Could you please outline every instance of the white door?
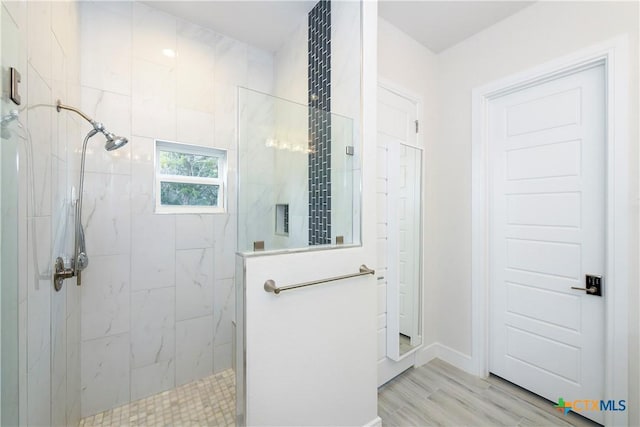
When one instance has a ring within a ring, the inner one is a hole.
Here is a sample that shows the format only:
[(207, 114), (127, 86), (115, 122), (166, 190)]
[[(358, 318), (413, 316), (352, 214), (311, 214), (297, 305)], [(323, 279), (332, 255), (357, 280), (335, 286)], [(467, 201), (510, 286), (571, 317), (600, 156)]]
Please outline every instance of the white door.
[[(595, 296), (571, 287), (584, 288), (586, 274), (603, 276), (605, 267), (605, 190), (604, 67), (600, 65), (586, 70), (512, 93), (491, 101), (489, 113), (490, 227), (490, 371), (550, 400), (602, 399), (604, 379), (604, 306), (606, 294), (606, 278), (603, 279), (603, 296)], [(580, 414), (603, 423), (601, 411), (585, 411)]]
[[(419, 304), (418, 298), (414, 298), (414, 288), (418, 285), (419, 273), (413, 275), (406, 258), (411, 251), (410, 245), (418, 243), (419, 233), (406, 233), (411, 226), (407, 220), (414, 204), (419, 209), (420, 196), (418, 188), (410, 188), (409, 182), (406, 178), (410, 168), (414, 167), (405, 153), (410, 148), (416, 151), (417, 139), (416, 121), (417, 117), (417, 103), (383, 87), (379, 87), (378, 98), (377, 205), (377, 222), (378, 256), (376, 270), (379, 278), (378, 341), (379, 385), (396, 376), (414, 363), (407, 357), (400, 363), (395, 362), (400, 356), (398, 345), (400, 332), (408, 337), (418, 336), (415, 304)], [(408, 202), (410, 198), (415, 198), (413, 205)], [(417, 196), (412, 193), (418, 191)]]

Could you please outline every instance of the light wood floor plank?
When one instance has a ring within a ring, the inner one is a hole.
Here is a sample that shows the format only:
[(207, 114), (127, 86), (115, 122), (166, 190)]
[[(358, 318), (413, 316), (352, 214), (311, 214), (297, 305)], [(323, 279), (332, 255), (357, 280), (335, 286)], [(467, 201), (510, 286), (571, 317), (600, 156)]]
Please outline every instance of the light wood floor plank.
[(495, 376), (485, 379), (475, 377), (437, 359), (419, 368), (412, 368), (379, 388), (378, 412), (384, 427), (429, 426), (519, 426), (525, 427), (554, 426), (568, 426), (593, 427), (599, 425), (574, 413), (565, 415), (554, 408), (552, 403), (515, 385)]

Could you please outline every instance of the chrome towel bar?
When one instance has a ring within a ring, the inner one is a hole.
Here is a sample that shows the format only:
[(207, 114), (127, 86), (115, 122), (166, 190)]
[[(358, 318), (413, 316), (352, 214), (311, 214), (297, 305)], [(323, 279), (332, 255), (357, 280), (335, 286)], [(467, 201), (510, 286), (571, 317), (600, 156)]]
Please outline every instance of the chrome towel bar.
[(280, 287), (276, 286), (275, 281), (270, 279), (264, 282), (264, 290), (267, 292), (271, 292), (277, 294), (283, 291), (299, 288), (320, 284), (329, 282), (351, 278), (360, 276), (369, 275), (375, 275), (375, 270), (369, 268), (364, 264), (360, 266), (358, 273), (349, 274), (330, 278), (306, 282), (296, 284), (287, 286)]

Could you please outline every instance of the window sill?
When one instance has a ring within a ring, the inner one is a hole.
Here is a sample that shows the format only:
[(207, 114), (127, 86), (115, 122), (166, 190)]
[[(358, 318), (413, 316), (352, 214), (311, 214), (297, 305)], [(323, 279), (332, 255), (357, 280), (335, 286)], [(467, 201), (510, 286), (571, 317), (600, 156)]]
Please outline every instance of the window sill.
[(154, 211), (155, 214), (219, 214), (223, 214), (227, 213), (226, 209), (219, 207), (202, 207), (180, 206), (171, 207), (165, 206), (160, 207), (156, 207)]

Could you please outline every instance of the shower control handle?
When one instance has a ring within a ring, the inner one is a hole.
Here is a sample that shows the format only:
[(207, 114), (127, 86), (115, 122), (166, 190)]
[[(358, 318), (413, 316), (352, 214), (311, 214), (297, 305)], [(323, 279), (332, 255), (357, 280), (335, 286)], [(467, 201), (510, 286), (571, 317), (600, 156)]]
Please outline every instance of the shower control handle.
[(85, 270), (89, 263), (89, 259), (86, 253), (81, 251), (78, 255), (76, 262), (76, 269), (79, 271)]
[(54, 288), (57, 292), (61, 290), (65, 279), (70, 278), (74, 276), (74, 269), (71, 267), (66, 269), (64, 265), (64, 260), (60, 257), (58, 257), (55, 262), (54, 281)]

